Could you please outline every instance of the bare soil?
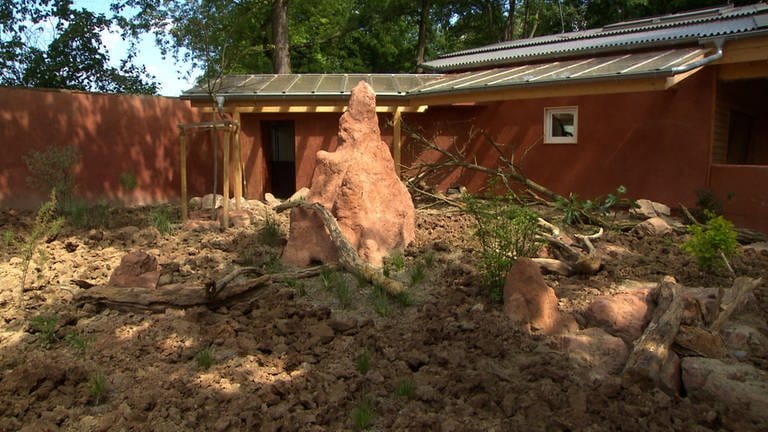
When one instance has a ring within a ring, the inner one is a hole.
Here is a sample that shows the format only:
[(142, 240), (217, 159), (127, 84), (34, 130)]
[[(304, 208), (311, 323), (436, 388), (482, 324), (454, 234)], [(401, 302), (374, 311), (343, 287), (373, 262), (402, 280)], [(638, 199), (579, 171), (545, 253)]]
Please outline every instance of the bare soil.
[[(371, 430), (448, 431), (673, 430), (694, 431), (739, 429), (740, 425), (725, 423), (723, 413), (730, 408), (711, 401), (700, 402), (621, 384), (619, 377), (595, 379), (588, 367), (574, 363), (542, 337), (518, 331), (480, 285), (471, 218), (449, 208), (417, 210), (417, 240), (405, 253), (405, 269), (392, 271), (407, 282), (414, 268), (422, 267), (425, 279), (408, 290), (411, 304), (377, 300), (371, 288), (349, 276), (328, 288), (321, 277), (270, 285), (228, 308), (167, 309), (164, 313), (129, 312), (73, 303), (72, 298), (80, 289), (72, 279), (104, 285), (124, 254), (141, 249), (159, 257), (162, 284), (179, 283), (200, 286), (243, 265), (262, 265), (266, 271), (276, 271), (280, 247), (264, 245), (257, 224), (224, 232), (183, 230), (163, 236), (148, 222), (149, 208), (111, 209), (106, 228), (86, 229), (67, 228), (54, 240), (42, 245), (30, 268), (23, 311), (16, 308), (15, 291), (22, 271), (18, 245), (2, 243), (0, 262), (0, 431), (294, 431), (351, 430), (365, 426), (364, 416), (369, 413)], [(595, 244), (605, 263), (602, 271), (591, 277), (546, 276), (559, 297), (561, 309), (578, 317), (593, 297), (612, 292), (627, 280), (655, 282), (669, 274), (686, 286), (731, 286), (728, 276), (704, 274), (680, 249), (685, 236), (641, 237), (611, 230)], [(737, 274), (755, 277), (768, 274), (768, 253), (745, 250), (732, 262)], [(0, 232), (12, 231), (18, 238), (30, 230), (35, 214), (1, 210)], [(38, 315), (57, 320), (49, 347), (31, 322)], [(753, 309), (768, 321), (768, 289), (765, 283), (756, 290)], [(768, 358), (754, 354), (744, 360), (768, 371)], [(205, 369), (205, 354), (210, 354), (211, 366)]]

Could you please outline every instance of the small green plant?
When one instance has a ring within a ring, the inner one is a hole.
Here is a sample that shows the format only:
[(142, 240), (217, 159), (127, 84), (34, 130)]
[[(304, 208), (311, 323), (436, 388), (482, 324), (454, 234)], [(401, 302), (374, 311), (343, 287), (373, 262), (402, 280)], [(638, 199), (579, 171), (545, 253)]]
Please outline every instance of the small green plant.
[(576, 194), (570, 192), (567, 198), (559, 197), (555, 202), (555, 208), (559, 209), (563, 214), (563, 222), (570, 225), (578, 223), (584, 223), (592, 219), (592, 215), (604, 215), (620, 201), (622, 195), (626, 194), (627, 189), (623, 185), (618, 187), (614, 193), (608, 194), (605, 198), (599, 197), (592, 200), (580, 200)]
[(75, 184), (75, 176), (74, 169), (80, 158), (80, 153), (76, 146), (50, 146), (41, 151), (31, 149), (23, 158), (30, 174), (27, 178), (28, 185), (32, 188), (48, 194), (54, 191), (59, 206), (68, 202), (74, 194)]
[(395, 301), (402, 307), (409, 307), (414, 305), (417, 303), (411, 295), (411, 294), (405, 291), (402, 291), (394, 296)]
[(373, 424), (375, 413), (374, 407), (370, 399), (364, 398), (355, 406), (352, 413), (352, 417), (355, 429), (356, 430), (360, 431), (369, 429)]
[(302, 296), (302, 297), (307, 295), (307, 292), (306, 287), (303, 281), (293, 280), (288, 280), (284, 282), (288, 286), (296, 290), (297, 295)]
[(278, 273), (284, 269), (284, 265), (280, 260), (279, 255), (275, 253), (267, 253), (263, 258), (260, 263), (265, 273), (269, 274), (273, 274)]
[(360, 374), (365, 375), (370, 369), (372, 365), (372, 358), (370, 353), (366, 348), (356, 357), (355, 361), (356, 369)]
[(58, 317), (55, 315), (38, 315), (30, 320), (30, 326), (38, 336), (38, 340), (44, 348), (48, 349), (59, 340), (56, 330), (58, 322)]
[(65, 340), (69, 346), (78, 352), (83, 357), (91, 348), (92, 343), (94, 339), (93, 337), (85, 337), (75, 332), (71, 332), (65, 336)]
[(426, 276), (425, 267), (420, 264), (416, 264), (412, 269), (411, 267), (409, 274), (410, 278), (411, 286), (415, 286), (421, 283), (425, 280)]
[(92, 374), (89, 379), (88, 386), (88, 391), (95, 405), (99, 405), (103, 400), (106, 394), (107, 389), (106, 378), (102, 372), (99, 371)]
[(211, 345), (207, 347), (202, 349), (195, 354), (194, 358), (198, 367), (198, 368), (206, 370), (210, 368), (214, 363), (214, 349)]
[(75, 227), (83, 229), (102, 228), (108, 227), (110, 215), (110, 205), (103, 203), (92, 205), (85, 201), (77, 199), (71, 199), (63, 208), (63, 212), (69, 224)]
[(323, 285), (324, 289), (329, 290), (332, 288), (335, 280), (338, 276), (336, 271), (328, 268), (321, 269), (320, 278)]
[(395, 250), (390, 256), (386, 257), (383, 261), (382, 271), (385, 276), (389, 277), (393, 274), (397, 273), (401, 271), (405, 268), (405, 258), (401, 252)]
[(283, 244), (283, 232), (277, 220), (270, 211), (265, 214), (264, 222), (259, 231), (258, 235), (261, 243), (270, 246), (277, 247)]
[(15, 238), (15, 232), (9, 229), (5, 229), (7, 230), (4, 230), (2, 235), (3, 241), (3, 243), (6, 248), (11, 246), (14, 242)]
[(30, 233), (25, 236), (21, 246), (22, 274), (17, 294), (17, 303), (20, 308), (23, 308), (23, 294), (25, 287), (30, 264), (41, 242), (57, 234), (63, 225), (64, 219), (55, 216), (57, 199), (55, 190), (52, 190), (48, 201), (43, 204), (38, 211), (34, 224)]
[(505, 275), (513, 262), (519, 257), (530, 257), (536, 255), (542, 243), (538, 237), (539, 232), (538, 215), (530, 209), (512, 203), (513, 196), (497, 197), (483, 199), (467, 195), (464, 199), (466, 211), (472, 216), (476, 223), (474, 232), (480, 243), (479, 259), (484, 285), (488, 288), (490, 296), (493, 301), (500, 302), (502, 298), (502, 291)]
[(162, 235), (171, 234), (174, 232), (174, 228), (171, 217), (170, 213), (166, 208), (162, 207), (158, 207), (150, 210), (149, 216), (151, 223)]
[(119, 179), (120, 183), (124, 190), (128, 191), (128, 192), (132, 191), (137, 187), (138, 183), (135, 174), (132, 172), (128, 171), (120, 174)]
[(390, 304), (388, 296), (383, 291), (380, 287), (374, 287), (371, 292), (371, 298), (373, 305), (374, 311), (380, 316), (385, 317), (389, 316), (390, 312)]
[(395, 395), (398, 397), (408, 399), (413, 399), (415, 392), (415, 385), (413, 381), (409, 379), (401, 379), (397, 384), (395, 390)]
[(708, 220), (704, 226), (692, 225), (688, 228), (691, 238), (683, 244), (682, 249), (687, 253), (695, 257), (699, 266), (706, 271), (713, 271), (723, 266), (729, 266), (727, 259), (737, 254), (738, 249), (737, 234), (732, 223), (721, 216), (716, 216), (712, 212), (704, 210)]
[(334, 290), (337, 298), (342, 308), (346, 309), (350, 307), (352, 303), (351, 291), (346, 279), (339, 273), (337, 278), (335, 278), (334, 286)]

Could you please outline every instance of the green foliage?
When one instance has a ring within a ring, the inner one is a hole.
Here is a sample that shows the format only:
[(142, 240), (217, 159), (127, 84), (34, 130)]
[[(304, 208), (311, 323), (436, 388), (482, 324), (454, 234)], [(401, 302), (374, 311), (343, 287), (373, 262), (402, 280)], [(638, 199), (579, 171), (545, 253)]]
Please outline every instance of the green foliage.
[(105, 228), (109, 227), (110, 213), (110, 206), (105, 203), (99, 203), (92, 205), (83, 200), (74, 199), (63, 206), (63, 212), (69, 224), (80, 229)]
[(355, 428), (355, 430), (367, 430), (372, 426), (375, 415), (375, 410), (372, 402), (366, 398), (364, 398), (355, 406), (352, 413), (352, 417)]
[(38, 340), (44, 348), (48, 349), (54, 344), (58, 342), (59, 340), (56, 330), (59, 319), (57, 315), (38, 315), (30, 320), (30, 326), (34, 332), (38, 335)]
[(214, 363), (215, 358), (213, 346), (209, 346), (202, 349), (195, 354), (194, 358), (198, 368), (205, 370), (209, 369)]
[(75, 332), (71, 332), (65, 336), (65, 341), (70, 347), (74, 349), (83, 357), (91, 348), (94, 338), (92, 337), (86, 337), (79, 334)]
[(372, 363), (372, 358), (370, 353), (366, 348), (362, 353), (357, 356), (355, 360), (356, 369), (360, 374), (365, 375), (371, 369)]
[(306, 287), (303, 281), (293, 280), (288, 280), (284, 282), (288, 286), (295, 289), (297, 294), (297, 295), (302, 296), (302, 297), (307, 295), (307, 292)]
[(347, 309), (352, 305), (351, 291), (349, 286), (346, 280), (342, 275), (336, 279), (334, 286), (335, 293), (338, 300), (340, 304), (343, 309)]
[(168, 209), (164, 207), (158, 207), (150, 209), (149, 218), (151, 223), (162, 235), (173, 234), (174, 230), (174, 225), (172, 221), (172, 217)]
[(21, 252), (22, 266), (22, 274), (17, 296), (17, 302), (20, 308), (23, 306), (23, 293), (30, 264), (41, 242), (57, 234), (63, 225), (64, 219), (56, 217), (56, 203), (57, 205), (56, 191), (52, 190), (48, 201), (43, 204), (38, 211), (34, 224), (30, 233), (25, 236), (20, 248)]
[(415, 392), (416, 386), (413, 380), (407, 379), (401, 379), (397, 384), (395, 390), (395, 395), (398, 397), (408, 399), (413, 399)]
[(684, 251), (696, 258), (699, 266), (706, 271), (712, 271), (724, 265), (723, 259), (732, 257), (737, 253), (738, 249), (737, 234), (732, 223), (721, 216), (717, 216), (710, 212), (706, 211), (705, 213), (708, 217), (708, 221), (704, 226), (692, 225), (688, 228), (691, 238), (681, 247)]
[(375, 312), (380, 316), (385, 317), (389, 316), (390, 312), (390, 306), (389, 299), (387, 295), (380, 287), (374, 286), (371, 292), (371, 299), (373, 306)]
[(138, 182), (134, 173), (132, 172), (124, 172), (120, 174), (119, 179), (120, 183), (124, 190), (128, 191), (132, 191), (138, 186)]
[(388, 277), (401, 271), (405, 268), (405, 258), (403, 254), (399, 251), (395, 251), (389, 256), (384, 258), (383, 262), (382, 271), (384, 275)]
[(403, 291), (394, 296), (395, 301), (402, 307), (407, 307), (412, 306), (416, 304), (416, 302), (412, 296), (406, 291)]
[(11, 246), (14, 242), (15, 238), (15, 233), (14, 231), (10, 229), (5, 229), (7, 230), (4, 230), (2, 235), (3, 243), (6, 248)]
[(483, 281), (489, 290), (491, 298), (500, 303), (505, 274), (517, 257), (531, 257), (536, 255), (541, 245), (541, 241), (537, 238), (539, 231), (537, 214), (530, 209), (512, 204), (508, 197), (494, 197), (487, 199), (482, 199), (466, 195), (464, 199), (466, 206), (466, 210), (476, 221), (475, 234), (480, 243), (480, 265), (483, 275)]
[(580, 200), (576, 194), (570, 193), (567, 198), (559, 197), (555, 202), (555, 207), (563, 212), (563, 221), (567, 224), (586, 223), (591, 220), (592, 215), (603, 216), (620, 201), (622, 195), (626, 194), (626, 188), (623, 186), (619, 186), (614, 193), (608, 194), (605, 198), (599, 197), (592, 200)]
[(261, 263), (262, 267), (267, 274), (273, 274), (278, 273), (284, 269), (284, 265), (280, 260), (279, 255), (274, 253), (270, 253), (265, 255)]
[(89, 379), (88, 384), (88, 391), (95, 405), (99, 405), (103, 400), (106, 394), (107, 390), (107, 385), (105, 375), (99, 371), (92, 374)]
[(279, 223), (278, 222), (271, 212), (266, 212), (263, 225), (259, 229), (258, 237), (261, 243), (268, 246), (275, 247), (281, 246), (283, 243), (283, 233)]
[(73, 197), (75, 186), (75, 167), (80, 159), (80, 152), (76, 146), (56, 146), (52, 145), (41, 151), (31, 149), (23, 158), (30, 174), (27, 178), (27, 182), (30, 187), (47, 194), (55, 191), (57, 203), (61, 206), (67, 204)]
[(423, 282), (426, 277), (426, 273), (424, 265), (418, 263), (411, 268), (409, 273), (410, 277), (411, 286), (415, 286)]

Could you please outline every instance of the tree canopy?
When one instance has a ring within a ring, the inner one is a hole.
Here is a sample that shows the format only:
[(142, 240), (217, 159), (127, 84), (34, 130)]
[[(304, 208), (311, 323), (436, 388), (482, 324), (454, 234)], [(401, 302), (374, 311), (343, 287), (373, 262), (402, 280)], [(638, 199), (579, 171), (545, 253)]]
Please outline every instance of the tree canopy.
[[(0, 5), (0, 84), (121, 92), (154, 93), (158, 88), (141, 65), (136, 65), (133, 49), (118, 68), (110, 66), (99, 33), (106, 29), (119, 28), (126, 39), (136, 42), (141, 35), (152, 33), (162, 52), (192, 70), (204, 70), (201, 82), (215, 82), (215, 78), (227, 73), (306, 73), (363, 72), (382, 73), (415, 72), (422, 61), (444, 53), (510, 40), (597, 27), (613, 22), (722, 4), (722, 0), (219, 0), (112, 0), (110, 16), (72, 7), (72, 0), (1, 0)], [(50, 44), (40, 44), (41, 27), (48, 25)], [(753, 3), (747, 0), (735, 4)]]

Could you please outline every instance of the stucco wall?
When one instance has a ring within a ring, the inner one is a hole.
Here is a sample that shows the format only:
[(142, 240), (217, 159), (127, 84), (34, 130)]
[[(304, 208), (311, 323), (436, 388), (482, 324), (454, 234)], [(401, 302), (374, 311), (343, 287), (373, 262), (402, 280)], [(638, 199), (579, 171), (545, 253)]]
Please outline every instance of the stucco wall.
[[(42, 150), (49, 146), (75, 145), (80, 149), (81, 160), (76, 169), (77, 194), (90, 200), (117, 200), (127, 204), (137, 204), (177, 200), (180, 194), (177, 124), (199, 120), (199, 114), (192, 110), (188, 103), (174, 98), (97, 94), (64, 91), (0, 88), (0, 206), (30, 208), (38, 205), (45, 196), (28, 188), (26, 179), (29, 174), (22, 157), (33, 149)], [(190, 141), (189, 168), (189, 187), (192, 194), (202, 194), (209, 182), (195, 173), (209, 173), (211, 148), (207, 137), (197, 134)], [(119, 178), (122, 173), (134, 173), (139, 185), (132, 191), (123, 190)]]
[(749, 228), (768, 233), (768, 166), (728, 165), (713, 165), (711, 169), (711, 179), (710, 188), (723, 203), (726, 217), (738, 226)]

